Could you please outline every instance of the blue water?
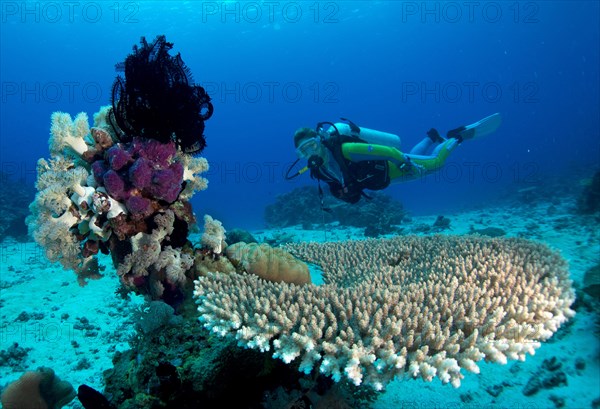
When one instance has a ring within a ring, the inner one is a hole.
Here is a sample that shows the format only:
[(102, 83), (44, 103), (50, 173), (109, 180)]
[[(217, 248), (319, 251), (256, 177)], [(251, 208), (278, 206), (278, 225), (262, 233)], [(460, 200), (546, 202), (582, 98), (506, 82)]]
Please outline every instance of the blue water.
[(32, 184), (35, 178), (35, 161), (46, 156), (50, 113), (57, 111), (94, 113), (109, 102), (115, 63), (123, 60), (143, 35), (150, 39), (164, 33), (193, 72), (196, 81), (205, 87), (214, 100), (215, 114), (206, 124), (207, 149), (202, 153), (211, 163), (209, 190), (198, 193), (192, 201), (197, 214), (209, 213), (229, 227), (261, 228), (264, 209), (276, 196), (302, 184), (314, 184), (306, 174), (292, 183), (284, 181), (283, 174), (295, 155), (291, 138), (296, 128), (347, 117), (362, 126), (399, 134), (407, 151), (433, 126), (442, 133), (499, 111), (505, 120), (499, 130), (485, 139), (462, 144), (439, 175), (386, 189), (415, 214), (450, 211), (495, 200), (505, 190), (536, 185), (553, 176), (580, 178), (590, 176), (600, 163), (598, 57), (599, 42), (598, 1), (540, 2), (285, 2), (28, 2), (2, 2), (0, 35), (2, 100), (0, 119), (0, 159), (3, 171)]

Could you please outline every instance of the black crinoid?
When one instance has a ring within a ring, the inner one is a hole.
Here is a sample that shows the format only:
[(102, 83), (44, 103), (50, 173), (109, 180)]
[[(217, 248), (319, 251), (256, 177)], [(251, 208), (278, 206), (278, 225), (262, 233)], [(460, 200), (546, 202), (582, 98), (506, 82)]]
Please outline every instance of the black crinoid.
[(140, 46), (133, 46), (133, 53), (116, 66), (117, 71), (124, 72), (125, 78), (117, 76), (112, 89), (112, 111), (109, 116), (109, 122), (122, 142), (129, 142), (134, 137), (153, 139), (165, 143), (173, 141), (186, 153), (200, 153), (206, 145), (203, 133), (205, 127), (204, 122), (211, 117), (213, 110), (210, 98), (203, 87), (194, 84), (190, 70), (183, 62), (179, 53), (174, 57), (168, 54), (174, 45), (166, 41), (165, 35), (159, 35), (150, 45), (143, 36)]

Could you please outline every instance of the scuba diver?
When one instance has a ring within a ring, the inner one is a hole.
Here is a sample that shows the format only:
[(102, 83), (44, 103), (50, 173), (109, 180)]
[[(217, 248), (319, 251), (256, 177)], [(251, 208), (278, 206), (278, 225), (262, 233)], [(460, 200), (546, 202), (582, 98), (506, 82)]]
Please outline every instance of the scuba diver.
[[(392, 134), (361, 127), (342, 117), (340, 123), (320, 122), (314, 130), (310, 128), (300, 128), (295, 132), (294, 141), (298, 158), (290, 167), (286, 175), (286, 179), (292, 179), (310, 169), (311, 178), (319, 180), (319, 195), (322, 201), (321, 180), (328, 185), (332, 196), (349, 203), (357, 203), (361, 197), (370, 198), (362, 190), (382, 190), (392, 183), (417, 179), (440, 169), (452, 151), (464, 141), (474, 139), (494, 132), (501, 123), (501, 117), (498, 112), (475, 123), (450, 130), (444, 139), (434, 127), (427, 132), (427, 136), (407, 153), (401, 151), (401, 141), (399, 136)], [(291, 170), (300, 159), (306, 159), (309, 164), (293, 175), (289, 175)]]

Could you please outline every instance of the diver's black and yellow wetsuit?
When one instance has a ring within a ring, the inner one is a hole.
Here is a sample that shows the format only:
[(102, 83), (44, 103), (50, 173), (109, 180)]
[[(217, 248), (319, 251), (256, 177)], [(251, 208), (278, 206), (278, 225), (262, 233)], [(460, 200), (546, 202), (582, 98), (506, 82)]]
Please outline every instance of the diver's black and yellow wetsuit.
[(372, 144), (352, 142), (342, 144), (342, 152), (345, 159), (352, 162), (356, 162), (368, 160), (380, 160), (387, 161), (391, 182), (412, 180), (430, 172), (438, 170), (443, 166), (448, 156), (457, 145), (456, 140), (450, 139), (442, 143), (435, 156), (429, 156), (406, 154), (395, 148), (387, 146)]
[(323, 140), (323, 145), (327, 148), (328, 154), (317, 166), (311, 167), (311, 176), (328, 184), (332, 195), (341, 200), (351, 203), (357, 203), (364, 194), (362, 190), (380, 190), (385, 188), (391, 183), (416, 179), (426, 174), (440, 169), (453, 149), (457, 146), (456, 139), (444, 140), (435, 150), (435, 155), (428, 156), (415, 154), (406, 154), (394, 147), (369, 143), (353, 135), (345, 135), (333, 134)]
[[(345, 123), (336, 123), (324, 122), (317, 124), (316, 130), (301, 128), (294, 137), (299, 157), (308, 159), (311, 176), (328, 184), (331, 192), (337, 198), (350, 203), (356, 203), (364, 195), (363, 190), (380, 190), (395, 182), (413, 180), (438, 170), (443, 167), (450, 153), (463, 141), (480, 137), (495, 131), (501, 123), (501, 117), (498, 112), (472, 124), (455, 128), (448, 132), (447, 139), (441, 137), (433, 127), (424, 139), (408, 153), (400, 151), (400, 138), (396, 135), (360, 127), (345, 119)], [(329, 125), (328, 130), (324, 129), (323, 125)]]

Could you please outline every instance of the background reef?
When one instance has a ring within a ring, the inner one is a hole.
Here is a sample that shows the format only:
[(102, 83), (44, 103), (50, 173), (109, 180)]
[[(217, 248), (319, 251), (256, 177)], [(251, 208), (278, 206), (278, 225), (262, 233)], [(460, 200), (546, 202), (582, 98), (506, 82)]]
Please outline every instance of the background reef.
[(10, 174), (0, 173), (0, 240), (4, 240), (7, 236), (19, 240), (27, 240), (27, 227), (24, 219), (29, 215), (28, 206), (32, 201), (35, 194), (35, 190), (27, 184), (20, 181), (14, 181)]
[(336, 222), (341, 226), (350, 226), (364, 228), (364, 235), (368, 237), (376, 237), (380, 235), (400, 231), (402, 222), (408, 215), (400, 202), (382, 192), (372, 192), (370, 200), (363, 200), (353, 205), (339, 201), (328, 195), (324, 197), (322, 204), (317, 188), (312, 186), (304, 186), (290, 191), (277, 197), (274, 203), (268, 205), (265, 209), (264, 217), (266, 224), (269, 228), (278, 228), (299, 225), (308, 230), (316, 228), (325, 224)]

